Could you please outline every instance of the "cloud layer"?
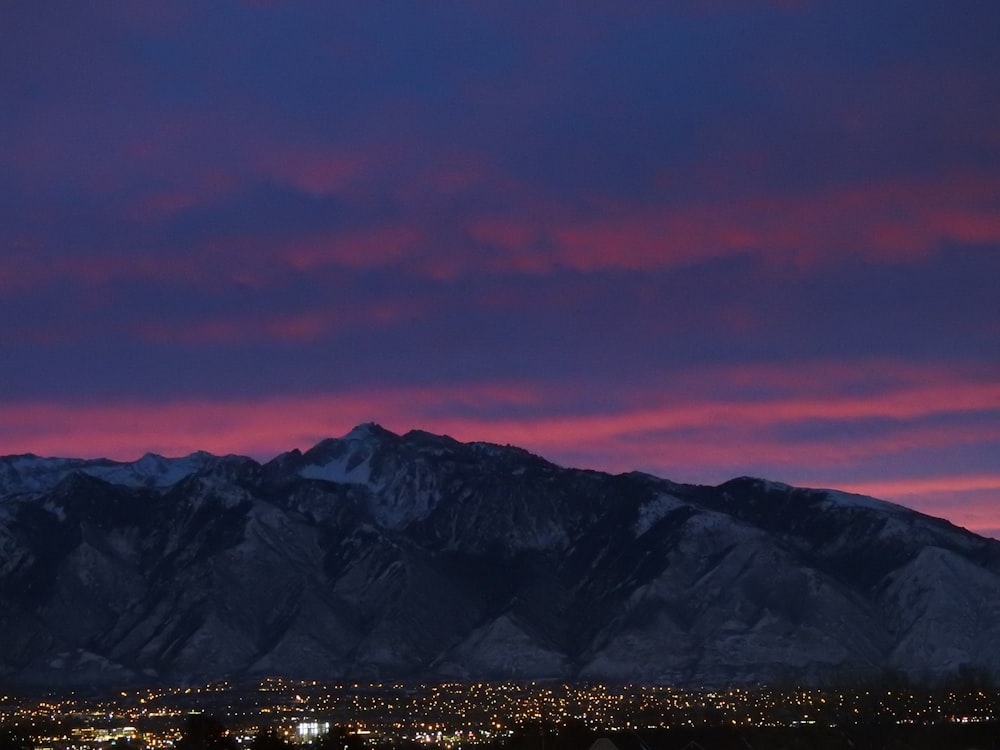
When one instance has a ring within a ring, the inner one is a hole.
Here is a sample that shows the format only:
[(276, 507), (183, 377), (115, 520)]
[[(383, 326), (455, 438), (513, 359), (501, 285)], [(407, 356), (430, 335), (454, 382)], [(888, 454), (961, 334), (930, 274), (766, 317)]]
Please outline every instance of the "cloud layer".
[(0, 452), (116, 456), (205, 449), (266, 457), (375, 419), (394, 429), (424, 428), (460, 437), (521, 444), (559, 462), (617, 471), (640, 469), (683, 481), (717, 482), (739, 473), (869, 492), (996, 534), (1000, 437), (1000, 314), (995, 281), (1000, 275), (1000, 62), (1000, 9), (972, 1), (948, 5), (893, 2), (862, 8), (829, 2), (505, 3), (367, 4), (196, 2), (10, 5), (0, 19), (0, 430)]

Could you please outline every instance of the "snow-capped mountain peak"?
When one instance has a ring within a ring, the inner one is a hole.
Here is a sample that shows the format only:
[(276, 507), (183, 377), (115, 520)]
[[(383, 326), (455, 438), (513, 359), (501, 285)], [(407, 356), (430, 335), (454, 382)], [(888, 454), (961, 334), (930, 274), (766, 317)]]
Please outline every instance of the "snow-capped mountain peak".
[(168, 458), (149, 452), (136, 461), (116, 461), (104, 458), (90, 459), (62, 458), (58, 457), (48, 458), (29, 454), (14, 456), (0, 457), (0, 496), (44, 492), (52, 489), (73, 472), (79, 472), (113, 484), (132, 487), (166, 488), (199, 471), (217, 459), (209, 453), (201, 451), (182, 457)]
[(368, 422), (357, 425), (341, 438), (340, 440), (369, 442), (375, 440), (398, 438), (399, 436), (375, 422)]

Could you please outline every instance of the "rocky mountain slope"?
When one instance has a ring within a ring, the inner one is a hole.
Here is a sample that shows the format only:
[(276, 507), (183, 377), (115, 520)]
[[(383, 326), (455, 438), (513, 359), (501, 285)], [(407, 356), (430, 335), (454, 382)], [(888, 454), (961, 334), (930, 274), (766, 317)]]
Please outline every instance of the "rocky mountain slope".
[(398, 436), (375, 425), (362, 425), (345, 436), (261, 464), (247, 458), (199, 453), (173, 460), (150, 455), (132, 463), (13, 455), (0, 460), (0, 684), (114, 684), (250, 676), (537, 679), (548, 678), (702, 685), (767, 681), (823, 682), (872, 677), (890, 669), (921, 678), (975, 668), (1000, 674), (1000, 543), (895, 505), (863, 497), (742, 478), (714, 487), (681, 485), (643, 474), (616, 475), (562, 468), (517, 448), (469, 443), (417, 431)]

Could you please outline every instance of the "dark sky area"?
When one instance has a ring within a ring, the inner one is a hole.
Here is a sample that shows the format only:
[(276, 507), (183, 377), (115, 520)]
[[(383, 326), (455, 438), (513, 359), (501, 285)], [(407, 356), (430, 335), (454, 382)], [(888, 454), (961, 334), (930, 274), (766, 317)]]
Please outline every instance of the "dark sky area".
[(617, 471), (639, 469), (684, 482), (714, 483), (745, 473), (808, 486), (835, 486), (900, 502), (988, 534), (1000, 532), (1000, 4), (986, 1), (768, 2), (751, 0), (456, 2), (37, 1), (0, 4), (0, 452), (136, 458), (148, 450), (174, 456), (198, 449), (266, 458), (374, 420), (399, 433), (416, 427), (462, 439), (517, 444), (562, 464)]

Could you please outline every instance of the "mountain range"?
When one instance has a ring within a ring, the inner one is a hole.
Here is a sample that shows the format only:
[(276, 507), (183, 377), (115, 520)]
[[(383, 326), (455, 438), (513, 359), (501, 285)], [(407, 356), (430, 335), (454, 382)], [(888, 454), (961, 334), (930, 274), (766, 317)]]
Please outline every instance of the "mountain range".
[(547, 679), (669, 684), (685, 686), (782, 682), (821, 684), (899, 674), (925, 680), (974, 670), (1000, 676), (1000, 543), (898, 505), (831, 490), (804, 489), (744, 476), (713, 487), (679, 484), (642, 473), (611, 474), (561, 467), (516, 447), (462, 442), (418, 430), (399, 435), (371, 423), (303, 452), (292, 450), (266, 462), (199, 452), (179, 459), (148, 455), (135, 462), (19, 456), (0, 457), (0, 685), (111, 686), (277, 675), (316, 679)]

